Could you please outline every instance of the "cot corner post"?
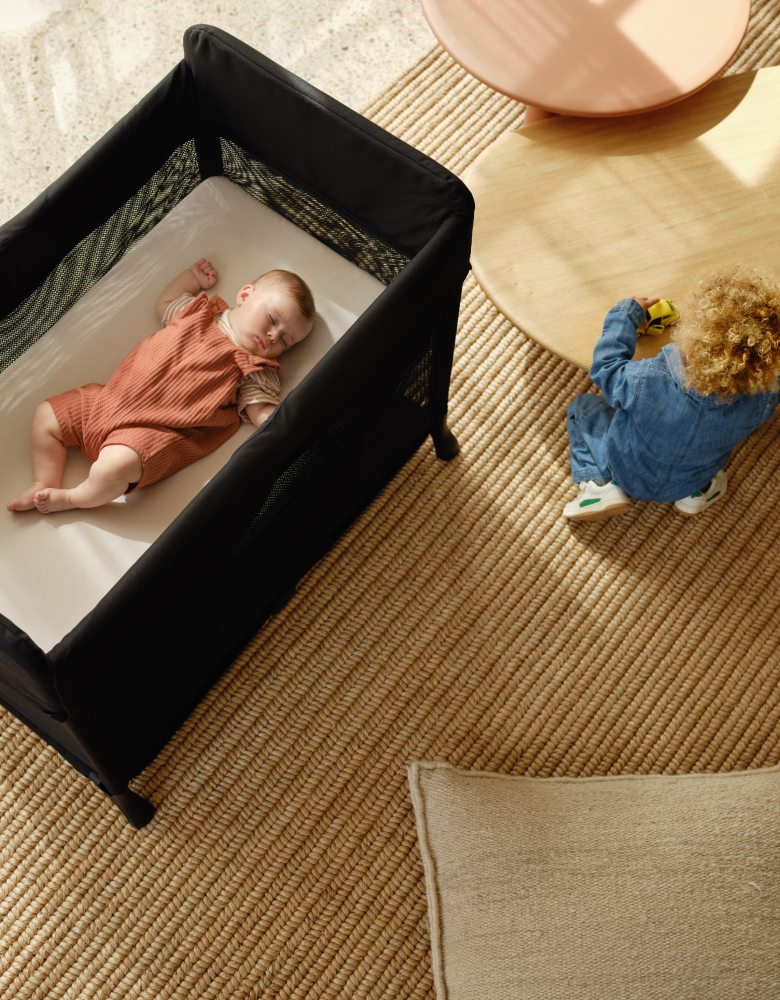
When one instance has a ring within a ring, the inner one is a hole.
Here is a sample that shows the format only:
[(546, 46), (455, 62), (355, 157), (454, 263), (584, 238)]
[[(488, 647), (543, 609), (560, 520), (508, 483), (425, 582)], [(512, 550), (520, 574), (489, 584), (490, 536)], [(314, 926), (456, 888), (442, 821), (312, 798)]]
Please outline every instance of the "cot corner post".
[(126, 785), (117, 792), (111, 793), (107, 788), (97, 771), (89, 771), (88, 778), (107, 795), (134, 829), (140, 829), (146, 826), (152, 819), (156, 811), (154, 806), (140, 795), (134, 792)]
[(437, 458), (445, 461), (449, 461), (458, 455), (460, 451), (460, 446), (455, 436), (449, 428), (447, 422), (447, 413), (433, 420), (430, 432), (434, 445)]
[(127, 788), (109, 797), (134, 829), (141, 829), (149, 823), (155, 814), (155, 807), (146, 799)]
[(449, 428), (447, 422), (448, 400), (461, 296), (461, 285), (458, 284), (443, 307), (440, 317), (437, 333), (434, 340), (432, 397), (432, 416), (430, 430), (437, 458), (449, 462), (459, 454), (460, 446), (455, 436)]
[(221, 145), (219, 135), (210, 131), (198, 129), (194, 136), (199, 173), (202, 181), (214, 176), (224, 176), (224, 168)]

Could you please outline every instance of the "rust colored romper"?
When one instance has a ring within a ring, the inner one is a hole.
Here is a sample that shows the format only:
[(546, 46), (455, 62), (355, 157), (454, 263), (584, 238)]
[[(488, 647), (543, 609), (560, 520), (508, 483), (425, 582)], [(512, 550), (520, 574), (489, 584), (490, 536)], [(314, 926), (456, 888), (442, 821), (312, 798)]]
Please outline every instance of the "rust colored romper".
[(143, 461), (143, 476), (134, 488), (152, 484), (213, 451), (235, 433), (241, 422), (237, 409), (237, 387), (244, 376), (263, 367), (279, 368), (277, 361), (257, 357), (242, 348), (236, 347), (216, 325), (215, 317), (229, 306), (219, 297), (200, 293), (161, 330), (144, 339), (128, 354), (106, 385), (92, 383), (47, 399), (53, 408), (66, 446), (77, 446), (86, 457), (94, 462), (105, 445), (123, 444), (133, 449)]

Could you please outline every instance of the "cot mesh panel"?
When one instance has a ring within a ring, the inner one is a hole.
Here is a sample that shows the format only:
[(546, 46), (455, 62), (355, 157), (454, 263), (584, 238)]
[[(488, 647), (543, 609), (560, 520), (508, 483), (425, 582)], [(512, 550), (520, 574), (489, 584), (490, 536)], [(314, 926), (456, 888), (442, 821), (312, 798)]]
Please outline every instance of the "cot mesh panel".
[[(194, 140), (189, 140), (176, 149), (156, 173), (104, 223), (88, 235), (65, 256), (36, 290), (0, 321), (0, 372), (17, 359), (65, 314), (69, 308), (101, 278), (190, 192), (201, 182)], [(225, 175), (257, 199), (387, 285), (409, 261), (409, 257), (367, 234), (310, 194), (303, 191), (224, 137), (221, 142)]]
[(221, 138), (223, 174), (258, 200), (385, 284), (389, 284), (409, 261), (409, 257), (362, 231), (312, 195), (300, 189), (260, 161), (253, 158), (240, 147), (229, 140)]
[(189, 193), (201, 182), (194, 141), (190, 140), (177, 148), (156, 173), (104, 223), (89, 234), (68, 253), (35, 291), (0, 321), (0, 372), (17, 359), (58, 321), (72, 306)]
[[(290, 498), (310, 477), (333, 446), (332, 442), (324, 439), (306, 441), (303, 447), (275, 481), (268, 496), (247, 530), (242, 543), (247, 543), (270, 521), (282, 510)], [(340, 428), (329, 437), (334, 437)]]
[(431, 392), (433, 373), (433, 338), (430, 338), (420, 354), (415, 354), (399, 375), (393, 387), (402, 395), (422, 409), (429, 409), (431, 402)]
[[(291, 498), (307, 481), (334, 450), (361, 417), (363, 411), (357, 411), (344, 420), (328, 435), (315, 439), (307, 439), (289, 459), (287, 464), (275, 481), (267, 498), (251, 523), (244, 537), (243, 544), (247, 543), (283, 509)], [(421, 417), (430, 418), (430, 402), (432, 373), (433, 339), (431, 336), (407, 362), (391, 381), (386, 391), (400, 395), (417, 406)]]

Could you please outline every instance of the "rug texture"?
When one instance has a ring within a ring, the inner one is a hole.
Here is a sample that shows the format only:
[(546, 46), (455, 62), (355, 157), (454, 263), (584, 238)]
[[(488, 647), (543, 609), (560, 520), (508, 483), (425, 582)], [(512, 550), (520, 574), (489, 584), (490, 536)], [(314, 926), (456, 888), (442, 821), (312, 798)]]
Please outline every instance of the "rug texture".
[(456, 769), (445, 763), (414, 763), (408, 773), (425, 870), (437, 1000), (692, 1000), (780, 996), (780, 956), (777, 950), (780, 878), (780, 768), (727, 773), (542, 779)]
[[(684, 520), (667, 505), (639, 503), (621, 519), (574, 527), (560, 517), (561, 506), (572, 497), (564, 420), (566, 403), (589, 387), (587, 375), (545, 352), (505, 321), (470, 279), (465, 287), (451, 394), (451, 419), (463, 452), (450, 464), (438, 462), (428, 441), (305, 580), (285, 608), (270, 620), (135, 786), (159, 807), (152, 825), (133, 832), (105, 798), (12, 716), (3, 713), (0, 746), (0, 996), (14, 1000), (76, 998), (416, 998), (433, 996), (424, 879), (406, 778), (406, 765), (422, 758), (513, 775), (564, 776), (739, 770), (780, 762), (780, 518), (780, 422), (776, 418), (739, 447), (729, 465), (729, 497), (707, 516)], [(376, 121), (460, 173), (501, 130), (521, 124), (523, 108), (477, 84), (436, 49), (368, 111)], [(750, 32), (732, 69), (773, 64), (780, 53), (780, 5), (756, 2)]]

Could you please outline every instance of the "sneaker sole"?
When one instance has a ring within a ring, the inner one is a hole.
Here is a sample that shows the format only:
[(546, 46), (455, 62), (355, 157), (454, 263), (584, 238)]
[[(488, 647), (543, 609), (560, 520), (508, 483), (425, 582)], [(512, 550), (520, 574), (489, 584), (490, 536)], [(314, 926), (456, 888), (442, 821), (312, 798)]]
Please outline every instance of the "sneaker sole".
[(696, 510), (687, 510), (679, 506), (677, 502), (675, 502), (674, 507), (677, 512), (686, 517), (693, 517), (698, 516), (712, 509), (717, 502), (724, 497), (717, 497), (714, 501), (706, 506), (701, 507)]
[(632, 506), (631, 502), (620, 501), (597, 509), (585, 509), (569, 515), (563, 514), (568, 520), (579, 521), (598, 521), (607, 519), (627, 512)]
[(712, 509), (716, 503), (724, 499), (726, 495), (725, 488), (719, 496), (712, 499), (706, 506), (702, 506), (695, 510), (687, 510), (683, 507), (679, 506), (680, 502), (675, 502), (673, 506), (676, 511), (682, 515), (688, 517), (693, 517), (698, 516)]

